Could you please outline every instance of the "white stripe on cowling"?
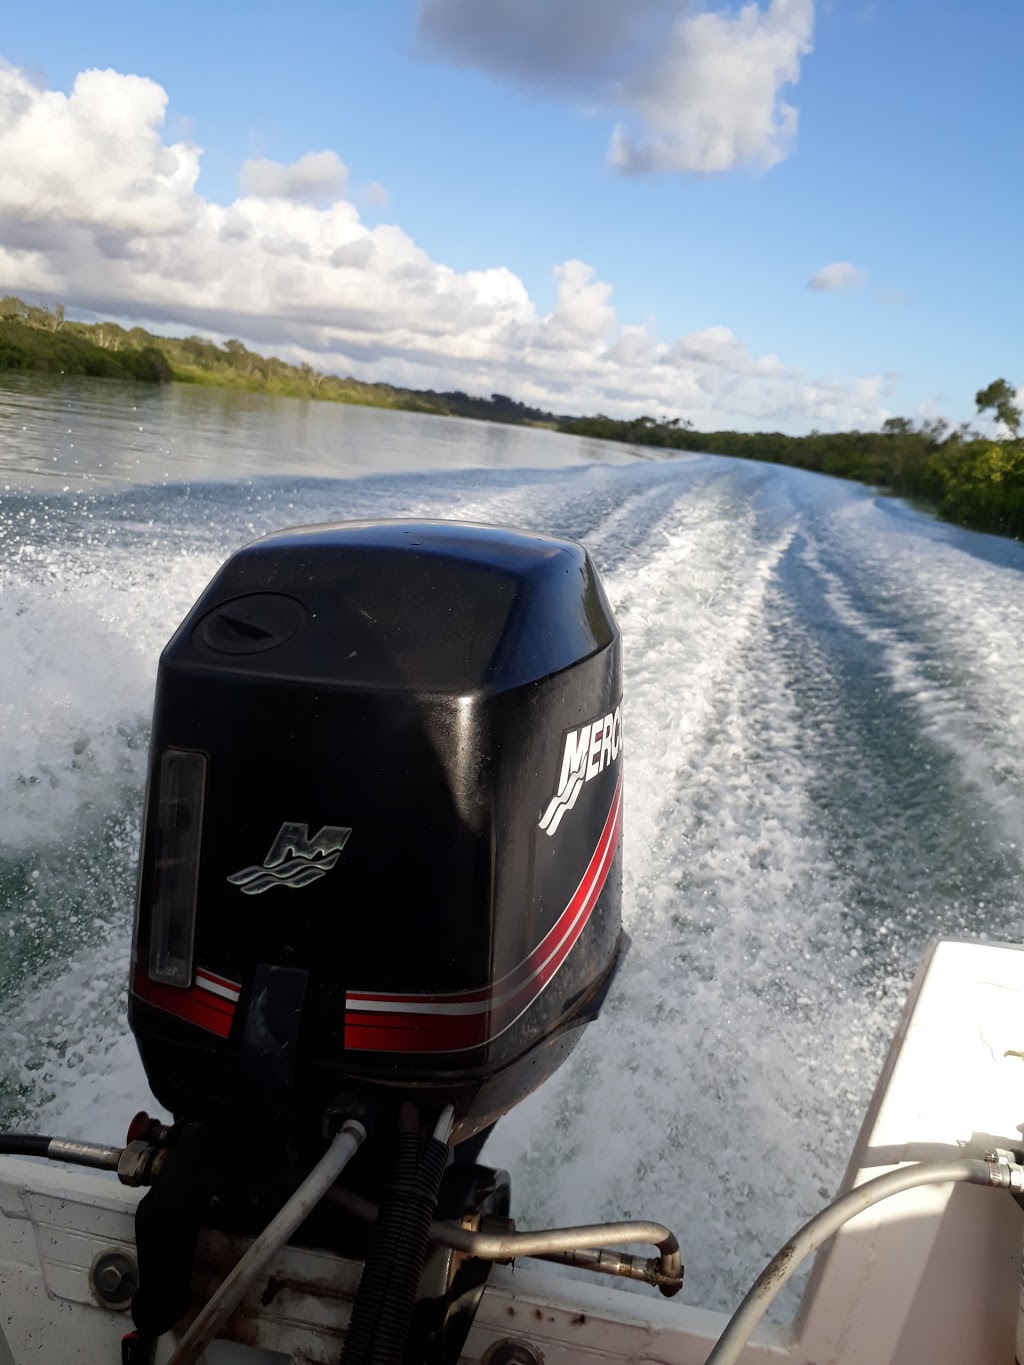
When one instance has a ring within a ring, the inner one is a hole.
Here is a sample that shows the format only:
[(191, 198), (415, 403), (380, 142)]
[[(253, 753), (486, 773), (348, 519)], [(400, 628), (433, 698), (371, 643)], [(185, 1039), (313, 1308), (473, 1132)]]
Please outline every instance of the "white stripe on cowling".
[(196, 974), (196, 983), (197, 987), (237, 1004), (240, 995), (240, 988), (230, 986), (223, 982), (207, 975), (200, 970)]

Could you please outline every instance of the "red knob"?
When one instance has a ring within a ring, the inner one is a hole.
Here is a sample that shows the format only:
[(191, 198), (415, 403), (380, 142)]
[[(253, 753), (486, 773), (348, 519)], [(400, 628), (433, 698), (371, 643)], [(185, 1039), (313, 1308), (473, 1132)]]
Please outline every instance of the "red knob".
[(137, 1140), (147, 1140), (153, 1121), (146, 1111), (139, 1111), (131, 1121), (128, 1129), (126, 1143), (130, 1143)]

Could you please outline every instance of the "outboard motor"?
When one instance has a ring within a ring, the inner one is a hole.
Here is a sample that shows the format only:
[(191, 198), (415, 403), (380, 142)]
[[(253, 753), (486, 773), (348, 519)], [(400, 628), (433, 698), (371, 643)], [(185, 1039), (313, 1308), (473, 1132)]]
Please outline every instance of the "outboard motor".
[(625, 949), (620, 920), (622, 763), (620, 635), (589, 555), (575, 543), (532, 534), (450, 522), (384, 521), (303, 527), (268, 536), (238, 551), (221, 569), (162, 653), (158, 672), (128, 1014), (153, 1092), (176, 1117), (223, 1124), (246, 1102), (286, 1106), (290, 1142), (301, 1148), (319, 1140), (323, 1112), (342, 1090), (392, 1106), (412, 1097), (424, 1108), (454, 1104), (456, 1143), (485, 1128), (536, 1087), (564, 1060), (599, 1007)]
[[(305, 1233), (366, 1261), (343, 1361), (455, 1360), (486, 1276), (485, 1264), (448, 1251), (423, 1265), (432, 1220), (508, 1214), (508, 1176), (472, 1164), (489, 1127), (561, 1065), (598, 1011), (629, 942), (621, 928), (622, 721), (620, 635), (586, 550), (562, 539), (454, 522), (381, 521), (302, 527), (268, 536), (238, 551), (221, 569), (162, 653), (157, 679), (128, 1011), (152, 1091), (176, 1118), (170, 1130), (141, 1115), (137, 1180), (154, 1183), (136, 1218), (142, 1286), (132, 1303), (139, 1334), (125, 1360), (150, 1360), (157, 1335), (179, 1320), (189, 1300), (190, 1247), (213, 1216), (227, 1233), (258, 1231), (302, 1172), (365, 1219), (379, 1206), (372, 1233), (350, 1238), (314, 1220)], [(678, 1245), (668, 1233), (657, 1268), (604, 1252), (573, 1252), (574, 1263), (678, 1289)], [(173, 1360), (194, 1361), (229, 1309), (224, 1285), (188, 1333)], [(322, 1169), (347, 1131), (369, 1139), (345, 1171), (346, 1195)]]

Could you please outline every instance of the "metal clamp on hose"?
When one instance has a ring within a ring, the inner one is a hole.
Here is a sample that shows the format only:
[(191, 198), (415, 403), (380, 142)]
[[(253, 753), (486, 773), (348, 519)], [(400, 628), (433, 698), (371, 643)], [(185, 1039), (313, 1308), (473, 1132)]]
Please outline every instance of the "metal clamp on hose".
[(1005, 1149), (998, 1148), (985, 1154), (984, 1159), (989, 1168), (990, 1182), (993, 1187), (1006, 1189), (1017, 1195), (1024, 1193), (1024, 1169), (1017, 1163), (1016, 1154)]

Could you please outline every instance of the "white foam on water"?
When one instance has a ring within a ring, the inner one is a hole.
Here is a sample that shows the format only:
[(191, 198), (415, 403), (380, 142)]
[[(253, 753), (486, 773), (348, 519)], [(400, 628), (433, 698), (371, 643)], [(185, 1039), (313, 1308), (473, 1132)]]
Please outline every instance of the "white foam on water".
[[(1024, 865), (1024, 602), (1020, 566), (989, 564), (968, 553), (964, 546), (933, 535), (895, 536), (871, 503), (853, 504), (836, 527), (847, 577), (827, 568), (817, 547), (808, 544), (803, 557), (825, 585), (827, 601), (843, 625), (879, 648), (890, 683), (919, 709), (923, 733), (954, 756), (963, 782), (981, 795), (989, 818)], [(871, 589), (872, 613), (856, 605), (850, 584)]]
[(0, 656), (0, 845), (9, 849), (54, 837), (76, 821), (82, 808), (121, 783), (138, 784), (143, 769), (158, 653), (219, 562), (219, 557), (179, 552), (138, 558), (115, 550), (98, 556), (48, 547), (32, 547), (0, 575), (0, 623), (4, 644)]
[(127, 971), (125, 926), (123, 920), (104, 928), (87, 950), (42, 991), (27, 991), (7, 1007), (13, 1051), (16, 1047), (22, 1060), (18, 1082), (31, 1096), (32, 1127), (40, 1131), (110, 1142), (122, 1142), (132, 1116), (142, 1107), (157, 1115), (162, 1112), (150, 1092), (133, 1039), (125, 1025)]

